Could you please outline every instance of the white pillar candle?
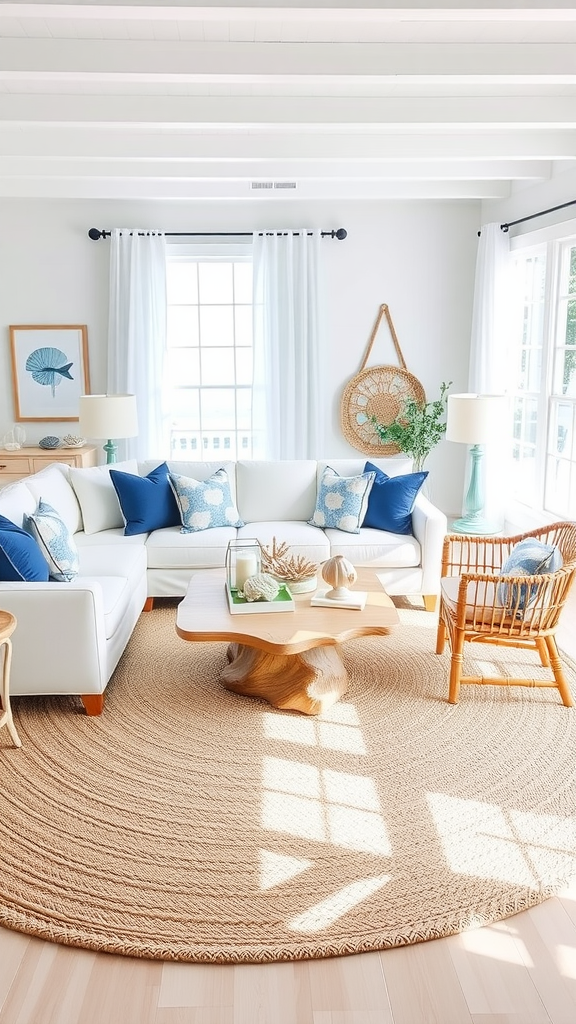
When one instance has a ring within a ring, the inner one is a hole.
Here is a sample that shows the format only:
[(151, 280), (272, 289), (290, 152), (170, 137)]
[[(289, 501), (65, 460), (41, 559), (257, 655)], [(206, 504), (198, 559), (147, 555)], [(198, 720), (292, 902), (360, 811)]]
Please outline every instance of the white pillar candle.
[(236, 589), (239, 591), (243, 590), (244, 585), (247, 579), (257, 573), (257, 562), (256, 555), (248, 551), (240, 552), (236, 555)]

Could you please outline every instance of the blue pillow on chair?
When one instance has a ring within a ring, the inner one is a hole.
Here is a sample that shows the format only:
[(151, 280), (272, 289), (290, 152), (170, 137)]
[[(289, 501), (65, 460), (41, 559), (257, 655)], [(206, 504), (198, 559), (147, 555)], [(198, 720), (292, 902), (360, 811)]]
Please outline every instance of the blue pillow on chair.
[(390, 477), (370, 462), (366, 462), (365, 472), (374, 472), (376, 476), (368, 500), (368, 506), (363, 526), (398, 534), (412, 535), (412, 512), (417, 495), (428, 475), (426, 471)]
[[(512, 549), (508, 557), (499, 571), (499, 575), (509, 576), (534, 575), (541, 575), (551, 573), (562, 567), (563, 559), (560, 551), (556, 546), (546, 544), (535, 538), (528, 537), (517, 543)], [(528, 585), (516, 584), (507, 584), (501, 583), (498, 587), (497, 595), (499, 603), (506, 608), (516, 608), (516, 614), (524, 612), (535, 598), (538, 587), (534, 584), (530, 589)]]
[(168, 477), (168, 464), (164, 462), (153, 470), (145, 478), (135, 474), (110, 469), (110, 477), (116, 491), (125, 523), (124, 536), (130, 536), (180, 524), (180, 513)]
[(7, 582), (47, 582), (49, 578), (48, 565), (37, 541), (28, 533), (3, 516), (0, 516), (0, 580)]

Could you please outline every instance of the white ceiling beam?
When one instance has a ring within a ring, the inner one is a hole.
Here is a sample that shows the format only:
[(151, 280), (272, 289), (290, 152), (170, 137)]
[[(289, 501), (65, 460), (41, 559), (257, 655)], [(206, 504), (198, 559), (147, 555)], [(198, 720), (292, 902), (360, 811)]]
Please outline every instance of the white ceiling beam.
[(372, 0), (357, 6), (350, 0), (329, 0), (308, 5), (307, 0), (296, 3), (292, 0), (267, 0), (263, 3), (253, 2), (248, 6), (241, 0), (215, 0), (210, 5), (194, 0), (179, 0), (168, 4), (138, 2), (117, 4), (27, 2), (3, 3), (0, 8), (0, 18), (59, 20), (145, 20), (152, 21), (253, 20), (257, 19), (274, 21), (335, 19), (348, 21), (375, 20), (504, 20), (508, 21), (569, 20), (576, 16), (572, 0), (556, 0), (548, 7), (540, 0), (532, 0), (505, 5), (498, 0), (443, 0), (442, 8), (434, 7), (435, 0), (390, 0)]
[(78, 125), (84, 123), (135, 124), (173, 128), (197, 125), (207, 128), (211, 126), (246, 125), (248, 130), (275, 124), (288, 132), (291, 125), (330, 126), (344, 125), (355, 130), (411, 131), (418, 132), (452, 130), (470, 131), (476, 128), (483, 130), (572, 131), (576, 129), (576, 91), (568, 96), (467, 96), (367, 97), (345, 96), (241, 96), (93, 95), (85, 93), (56, 94), (36, 92), (17, 95), (0, 91), (0, 122), (18, 122), (23, 127), (26, 122), (66, 123)]
[(203, 181), (212, 179), (221, 181), (292, 180), (311, 182), (316, 180), (368, 182), (379, 181), (469, 181), (545, 180), (551, 176), (551, 161), (399, 161), (321, 160), (243, 161), (232, 159), (226, 161), (160, 160), (136, 160), (127, 154), (124, 158), (91, 157), (1, 157), (0, 174), (4, 177), (19, 177), (43, 175), (47, 179), (93, 177), (96, 170), (100, 178), (141, 178), (145, 180)]
[(233, 42), (185, 42), (175, 41), (20, 38), (0, 38), (0, 78), (5, 81), (30, 80), (126, 81), (199, 82), (251, 82), (283, 80), (305, 81), (307, 77), (327, 77), (332, 84), (351, 79), (365, 81), (467, 81), (476, 79), (486, 82), (521, 81), (576, 82), (576, 44), (568, 43), (433, 43), (325, 43), (301, 44)]
[(360, 188), (353, 182), (338, 182), (328, 181), (306, 182), (293, 191), (254, 192), (245, 181), (235, 183), (216, 181), (148, 181), (139, 177), (134, 179), (70, 178), (47, 179), (43, 176), (9, 177), (0, 174), (0, 198), (103, 198), (133, 200), (146, 199), (205, 201), (210, 200), (240, 200), (258, 203), (311, 199), (316, 201), (353, 199), (358, 200), (423, 199), (474, 200), (506, 198), (509, 194), (509, 184), (500, 182), (362, 182)]
[(281, 160), (288, 164), (293, 160), (328, 160), (349, 159), (383, 161), (480, 161), (486, 164), (493, 160), (521, 161), (576, 160), (576, 132), (474, 132), (434, 133), (350, 132), (345, 127), (324, 131), (319, 128), (304, 132), (300, 126), (291, 126), (291, 130), (279, 131), (272, 126), (255, 130), (245, 126), (236, 130), (198, 131), (135, 130), (134, 126), (34, 126), (19, 134), (13, 127), (8, 130), (0, 124), (0, 156), (91, 157), (123, 158), (222, 161)]

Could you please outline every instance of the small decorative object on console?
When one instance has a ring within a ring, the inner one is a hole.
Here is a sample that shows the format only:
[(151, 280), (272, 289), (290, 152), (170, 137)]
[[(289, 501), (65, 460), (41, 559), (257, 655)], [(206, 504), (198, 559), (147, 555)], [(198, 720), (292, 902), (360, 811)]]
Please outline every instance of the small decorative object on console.
[(26, 440), (25, 429), (15, 424), (11, 430), (7, 432), (3, 439), (3, 446), (6, 451), (15, 451), (21, 449)]
[(325, 562), (322, 567), (322, 576), (326, 583), (330, 584), (329, 589), (319, 591), (311, 600), (312, 605), (332, 607), (337, 606), (348, 608), (356, 608), (360, 610), (364, 607), (367, 596), (367, 592), (352, 592), (348, 587), (357, 580), (357, 573), (355, 567), (342, 555), (336, 555)]
[(68, 448), (76, 448), (83, 447), (87, 440), (83, 437), (71, 435), (65, 435), (62, 439), (63, 445)]
[(53, 449), (57, 448), (61, 446), (61, 440), (59, 437), (51, 435), (47, 435), (38, 442), (39, 446), (44, 449)]

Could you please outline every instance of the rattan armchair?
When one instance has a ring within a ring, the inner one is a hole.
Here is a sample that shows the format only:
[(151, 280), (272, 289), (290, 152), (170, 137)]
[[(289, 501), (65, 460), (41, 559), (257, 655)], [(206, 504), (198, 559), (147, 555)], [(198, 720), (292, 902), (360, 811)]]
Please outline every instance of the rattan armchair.
[[(573, 702), (557, 648), (555, 633), (561, 612), (576, 574), (576, 522), (565, 521), (511, 537), (477, 537), (452, 534), (446, 536), (443, 549), (441, 591), (436, 653), (442, 654), (447, 637), (452, 651), (448, 702), (458, 704), (461, 684), (499, 684), (558, 688), (564, 706), (571, 707)], [(552, 678), (526, 678), (463, 676), (463, 650), (466, 642), (536, 649), (543, 667), (551, 669)], [(544, 543), (558, 546), (564, 564), (555, 572), (534, 576), (523, 575), (505, 576), (499, 574), (514, 545), (527, 537), (536, 538)]]

